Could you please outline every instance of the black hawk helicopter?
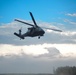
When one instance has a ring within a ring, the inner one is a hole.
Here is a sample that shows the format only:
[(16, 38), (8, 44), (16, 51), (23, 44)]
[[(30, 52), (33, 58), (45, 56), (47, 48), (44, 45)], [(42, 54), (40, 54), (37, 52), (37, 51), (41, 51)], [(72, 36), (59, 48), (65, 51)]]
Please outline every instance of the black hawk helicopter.
[[(25, 37), (34, 37), (38, 36), (38, 38), (39, 40), (41, 36), (44, 36), (45, 32), (42, 28), (38, 26), (31, 12), (29, 12), (33, 22), (34, 22), (34, 26), (33, 24), (27, 23), (23, 21), (16, 19), (14, 20), (22, 23), (23, 23), (32, 27), (28, 28), (28, 31), (26, 33), (22, 34), (21, 35), (22, 29), (23, 28), (19, 29), (19, 33), (14, 32), (16, 33), (13, 34), (17, 36), (21, 39), (25, 39)], [(44, 29), (49, 29), (54, 31), (63, 32), (61, 30), (50, 28), (46, 28)]]

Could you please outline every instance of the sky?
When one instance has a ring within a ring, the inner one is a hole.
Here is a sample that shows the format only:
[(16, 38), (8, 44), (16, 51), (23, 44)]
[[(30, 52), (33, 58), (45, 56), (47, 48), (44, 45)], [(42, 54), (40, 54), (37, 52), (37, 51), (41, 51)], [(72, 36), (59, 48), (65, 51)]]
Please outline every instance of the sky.
[[(53, 70), (57, 68), (57, 67), (64, 66), (76, 66), (76, 0), (0, 0), (0, 73), (53, 73)], [(14, 21), (15, 18), (22, 20), (29, 23), (33, 23), (30, 16), (29, 12), (33, 12), (32, 13), (37, 23), (40, 27), (46, 27), (59, 29), (63, 31), (64, 32), (57, 32), (49, 30), (46, 30), (44, 29), (46, 33), (45, 34), (44, 36), (39, 39), (37, 38), (39, 37), (30, 38), (32, 37), (25, 37), (25, 39), (24, 40), (20, 40), (20, 39), (12, 33), (17, 32), (22, 26), (22, 33), (25, 33), (27, 30), (27, 28), (30, 27), (24, 24)]]

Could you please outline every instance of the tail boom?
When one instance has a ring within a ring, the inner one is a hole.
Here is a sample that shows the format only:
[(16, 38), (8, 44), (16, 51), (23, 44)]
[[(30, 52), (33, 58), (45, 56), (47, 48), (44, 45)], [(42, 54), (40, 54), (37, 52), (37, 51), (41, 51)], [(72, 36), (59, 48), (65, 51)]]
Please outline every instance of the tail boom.
[(15, 35), (21, 39), (25, 39), (24, 38), (23, 36), (18, 34), (19, 33), (14, 33), (14, 35)]

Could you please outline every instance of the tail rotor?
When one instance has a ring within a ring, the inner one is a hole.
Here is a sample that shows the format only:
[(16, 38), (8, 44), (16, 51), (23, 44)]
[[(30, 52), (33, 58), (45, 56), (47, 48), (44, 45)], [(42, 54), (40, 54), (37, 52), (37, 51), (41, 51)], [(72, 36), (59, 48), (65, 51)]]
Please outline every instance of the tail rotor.
[[(21, 37), (22, 27), (19, 29), (19, 36)], [(21, 38), (19, 39), (21, 40)]]
[(22, 28), (22, 26), (19, 30), (19, 34), (21, 37)]

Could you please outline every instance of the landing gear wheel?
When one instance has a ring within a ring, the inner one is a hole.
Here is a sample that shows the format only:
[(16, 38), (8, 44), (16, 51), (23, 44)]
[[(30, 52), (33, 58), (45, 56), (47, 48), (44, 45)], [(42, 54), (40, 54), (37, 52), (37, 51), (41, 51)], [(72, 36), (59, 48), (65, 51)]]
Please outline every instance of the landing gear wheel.
[(37, 38), (40, 39), (40, 36)]

